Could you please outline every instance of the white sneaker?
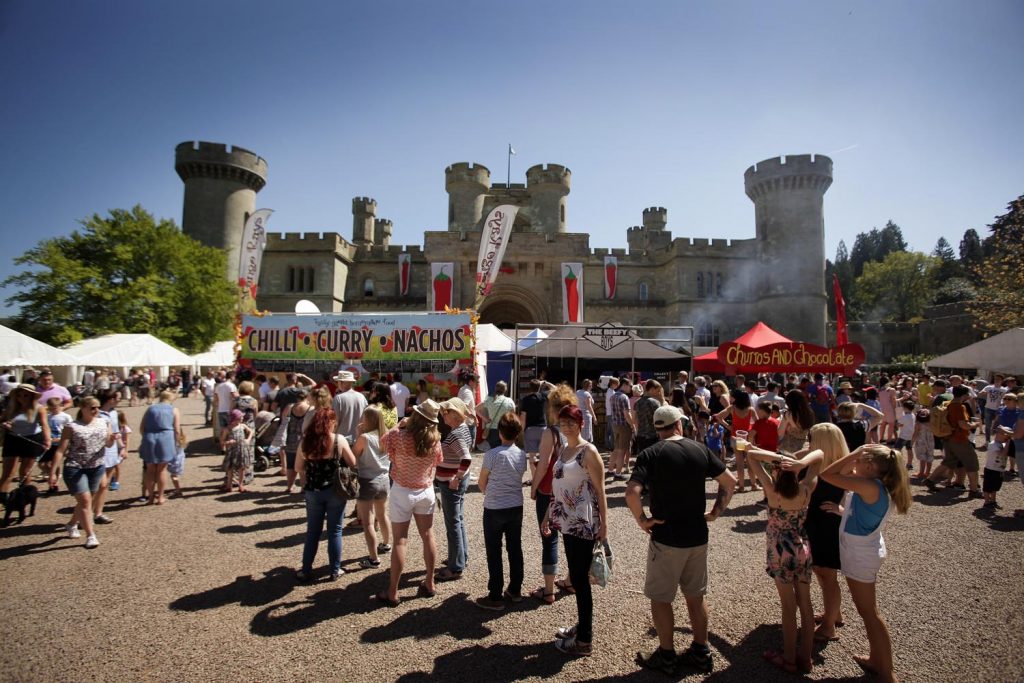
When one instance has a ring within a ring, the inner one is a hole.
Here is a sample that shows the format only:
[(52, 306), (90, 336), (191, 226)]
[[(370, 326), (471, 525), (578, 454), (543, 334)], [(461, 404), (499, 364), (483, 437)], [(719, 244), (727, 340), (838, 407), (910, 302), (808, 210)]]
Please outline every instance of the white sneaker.
[(81, 533), (77, 524), (69, 524), (65, 526), (68, 538), (72, 539), (76, 539), (81, 537)]
[(87, 538), (84, 548), (91, 549), (98, 547), (99, 542), (95, 534), (90, 534)]

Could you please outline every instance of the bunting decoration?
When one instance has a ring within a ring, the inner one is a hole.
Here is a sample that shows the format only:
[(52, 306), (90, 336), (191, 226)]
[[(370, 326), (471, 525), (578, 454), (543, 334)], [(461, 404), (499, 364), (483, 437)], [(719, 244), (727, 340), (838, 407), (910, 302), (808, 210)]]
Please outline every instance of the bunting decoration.
[(577, 323), (583, 321), (583, 268), (582, 263), (561, 263), (561, 281), (563, 293), (563, 323)]

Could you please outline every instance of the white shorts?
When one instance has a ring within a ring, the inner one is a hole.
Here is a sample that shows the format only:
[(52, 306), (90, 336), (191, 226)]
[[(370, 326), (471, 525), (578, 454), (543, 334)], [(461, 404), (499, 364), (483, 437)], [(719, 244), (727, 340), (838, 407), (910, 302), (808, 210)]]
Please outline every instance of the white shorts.
[(395, 483), (392, 487), (388, 499), (389, 506), (388, 511), (391, 522), (404, 523), (409, 522), (413, 515), (433, 515), (435, 507), (435, 494), (432, 485), (422, 489), (410, 489), (399, 485)]
[(841, 531), (840, 536), (840, 573), (846, 577), (862, 583), (876, 583), (878, 572), (887, 553), (884, 538), (879, 537), (876, 542), (869, 541), (869, 537), (863, 537), (853, 536)]

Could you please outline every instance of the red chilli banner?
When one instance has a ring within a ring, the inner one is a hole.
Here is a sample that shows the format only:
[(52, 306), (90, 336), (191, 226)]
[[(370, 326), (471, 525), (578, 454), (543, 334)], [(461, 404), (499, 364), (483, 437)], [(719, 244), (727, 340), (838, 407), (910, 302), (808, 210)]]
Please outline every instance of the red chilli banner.
[(563, 322), (568, 323), (583, 322), (583, 263), (561, 263), (561, 285), (563, 293)]
[(449, 262), (431, 264), (432, 301), (431, 310), (436, 311), (444, 311), (446, 307), (453, 307), (452, 295), (453, 291), (454, 263)]
[(407, 253), (403, 253), (398, 256), (399, 278), (399, 289), (400, 295), (404, 296), (408, 295), (410, 286), (411, 276), (411, 254)]
[(617, 256), (604, 256), (604, 290), (606, 299), (614, 299), (617, 287)]
[(485, 297), (489, 294), (500, 269), (503, 258), (519, 207), (511, 205), (500, 205), (491, 211), (484, 223), (482, 234), (477, 266), (474, 308), (479, 309)]
[(859, 344), (846, 344), (830, 348), (799, 342), (786, 342), (757, 347), (751, 347), (734, 342), (729, 342), (719, 346), (717, 352), (717, 360), (728, 369), (741, 369), (746, 372), (840, 372), (849, 374), (865, 361), (865, 350)]

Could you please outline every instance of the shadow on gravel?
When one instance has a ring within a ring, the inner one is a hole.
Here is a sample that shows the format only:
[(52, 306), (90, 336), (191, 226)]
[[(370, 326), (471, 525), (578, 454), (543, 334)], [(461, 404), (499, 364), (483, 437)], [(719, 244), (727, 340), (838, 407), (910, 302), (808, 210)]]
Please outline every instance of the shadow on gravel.
[(987, 508), (979, 508), (972, 512), (973, 516), (987, 523), (992, 530), (1003, 532), (1015, 532), (1024, 531), (1024, 518), (1014, 517), (1011, 511), (1010, 515), (999, 515), (997, 512)]
[(301, 505), (301, 501), (297, 500), (294, 504), (277, 505), (272, 507), (268, 506), (260, 508), (254, 507), (241, 510), (219, 513), (214, 515), (215, 518), (238, 518), (253, 515), (270, 514), (292, 510), (294, 510)]
[[(551, 641), (529, 645), (513, 645), (497, 644), (489, 646), (474, 645), (450, 652), (435, 658), (433, 671), (427, 672), (411, 672), (396, 679), (401, 683), (417, 683), (423, 681), (470, 679), (486, 680), (490, 683), (508, 683), (525, 678), (524, 672), (529, 672), (529, 676), (542, 678), (557, 677), (570, 659), (556, 649)], [(625, 680), (618, 677), (608, 680)]]
[(41, 542), (7, 548), (0, 550), (0, 561), (22, 556), (39, 554), (41, 553), (72, 548), (81, 549), (81, 543), (75, 543), (71, 545), (65, 545), (53, 546), (63, 537), (55, 537)]
[[(355, 613), (366, 613), (381, 608), (380, 604), (371, 599), (372, 595), (386, 586), (387, 574), (383, 572), (376, 572), (357, 582), (320, 591), (311, 595), (305, 600), (278, 603), (265, 608), (253, 617), (250, 627), (252, 634), (268, 637), (285, 635), (314, 627), (324, 621)], [(295, 580), (291, 575), (293, 570), (289, 570), (289, 581), (294, 585)]]
[[(19, 524), (11, 523), (14, 525), (4, 528), (0, 533), (0, 538), (8, 538), (32, 535), (55, 534), (64, 530), (63, 524), (44, 524), (40, 523), (32, 524)], [(69, 513), (74, 509), (70, 508)]]
[(228, 534), (250, 533), (274, 529), (286, 528), (298, 525), (305, 522), (305, 516), (291, 518), (263, 520), (251, 525), (231, 525), (222, 527), (217, 529), (217, 533)]
[(970, 499), (966, 496), (964, 491), (953, 491), (942, 489), (935, 492), (930, 492), (926, 491), (912, 495), (913, 501), (928, 506), (945, 507), (968, 502)]
[(266, 541), (260, 541), (255, 544), (255, 547), (263, 549), (282, 549), (304, 545), (306, 535), (304, 531), (277, 539)]
[(254, 579), (252, 575), (238, 576), (233, 583), (182, 597), (170, 603), (169, 609), (192, 612), (218, 608), (233, 604), (239, 604), (243, 606), (262, 606), (285, 597), (295, 587), (294, 570), (283, 565), (269, 570), (260, 578)]
[[(486, 638), (493, 630), (486, 626), (486, 622), (501, 617), (505, 613), (479, 609), (470, 601), (468, 593), (462, 592), (446, 598), (441, 604), (431, 599), (424, 606), (404, 613), (390, 623), (368, 629), (360, 638), (361, 642), (382, 643), (407, 637), (417, 640), (424, 640), (443, 635), (447, 635), (458, 640)], [(538, 671), (531, 669), (531, 675), (540, 675)], [(463, 672), (470, 673), (471, 669)]]

